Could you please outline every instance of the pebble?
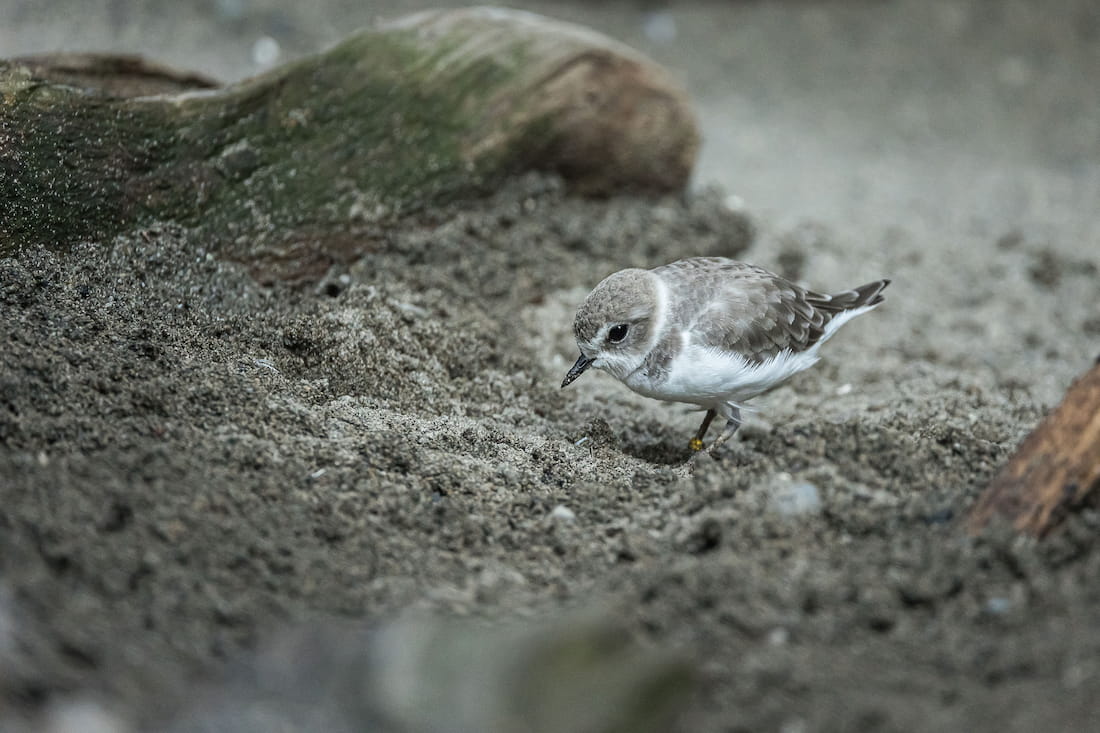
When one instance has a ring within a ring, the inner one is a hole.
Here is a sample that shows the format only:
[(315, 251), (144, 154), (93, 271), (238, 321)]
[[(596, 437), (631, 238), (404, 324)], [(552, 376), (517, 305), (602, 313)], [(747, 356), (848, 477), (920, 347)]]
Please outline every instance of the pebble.
[(401, 313), (411, 318), (426, 318), (429, 314), (428, 310), (415, 304), (401, 301), (394, 302), (394, 304)]
[(126, 733), (131, 729), (122, 719), (96, 702), (80, 700), (53, 706), (48, 712), (43, 730), (47, 733)]
[(802, 516), (816, 514), (822, 510), (822, 503), (819, 490), (814, 484), (806, 482), (794, 482), (788, 474), (779, 474), (770, 488), (769, 505), (770, 509), (778, 514), (786, 516)]
[(747, 208), (747, 203), (743, 197), (735, 194), (728, 194), (723, 201), (723, 205), (729, 210), (733, 212), (744, 212)]
[(550, 514), (551, 519), (563, 522), (571, 523), (576, 521), (576, 515), (572, 510), (565, 506), (559, 504), (553, 508)]
[(258, 66), (271, 66), (278, 60), (281, 50), (278, 41), (269, 36), (262, 36), (255, 41), (252, 48), (252, 60)]

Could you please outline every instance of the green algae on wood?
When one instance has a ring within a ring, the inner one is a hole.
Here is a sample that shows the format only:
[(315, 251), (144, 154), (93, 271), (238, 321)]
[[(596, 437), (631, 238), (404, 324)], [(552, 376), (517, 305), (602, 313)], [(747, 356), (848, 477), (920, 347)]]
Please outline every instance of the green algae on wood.
[[(488, 9), (422, 12), (359, 32), (334, 47), (224, 88), (206, 90), (202, 78), (178, 74), (182, 92), (130, 96), (107, 83), (112, 57), (103, 57), (99, 75), (52, 74), (49, 60), (0, 62), (0, 254), (30, 243), (59, 249), (81, 239), (105, 237), (147, 223), (170, 221), (201, 229), (215, 252), (241, 261), (274, 263), (267, 274), (282, 277), (306, 276), (383, 238), (385, 228), (433, 205), (484, 194), (512, 174), (529, 169), (557, 171), (580, 192), (605, 193), (625, 189), (671, 191), (682, 189), (690, 176), (700, 136), (686, 98), (664, 71), (635, 52), (592, 31), (526, 13)], [(158, 66), (151, 75), (172, 76)]]

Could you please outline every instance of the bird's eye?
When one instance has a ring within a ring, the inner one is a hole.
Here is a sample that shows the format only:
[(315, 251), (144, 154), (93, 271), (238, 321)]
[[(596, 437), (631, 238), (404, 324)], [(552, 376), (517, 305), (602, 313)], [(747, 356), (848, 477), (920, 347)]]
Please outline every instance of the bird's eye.
[(628, 328), (627, 324), (617, 324), (609, 330), (607, 339), (609, 343), (620, 343), (626, 336)]

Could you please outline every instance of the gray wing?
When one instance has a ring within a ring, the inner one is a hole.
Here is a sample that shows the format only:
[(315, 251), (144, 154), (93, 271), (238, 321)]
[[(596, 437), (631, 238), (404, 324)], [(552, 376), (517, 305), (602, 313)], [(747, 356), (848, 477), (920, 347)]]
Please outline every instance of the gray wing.
[(840, 312), (882, 302), (881, 291), (890, 281), (882, 280), (831, 296), (807, 290), (760, 267), (724, 258), (692, 258), (675, 262), (655, 270), (676, 294), (672, 300), (679, 304), (670, 314), (675, 325), (692, 331), (692, 341), (740, 353), (753, 363), (764, 362), (784, 350), (799, 352), (810, 348), (820, 340), (829, 321)]

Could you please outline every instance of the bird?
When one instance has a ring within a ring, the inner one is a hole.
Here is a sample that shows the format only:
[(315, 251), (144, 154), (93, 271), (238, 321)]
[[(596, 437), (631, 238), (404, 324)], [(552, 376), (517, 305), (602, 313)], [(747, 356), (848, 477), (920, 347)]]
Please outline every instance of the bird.
[(808, 290), (762, 267), (723, 257), (690, 257), (651, 269), (629, 268), (610, 274), (587, 295), (574, 315), (573, 330), (580, 354), (560, 385), (565, 388), (592, 367), (606, 372), (640, 395), (664, 401), (692, 404), (707, 411), (696, 434), (689, 442), (689, 449), (698, 452), (715, 416), (725, 418), (725, 428), (705, 452), (712, 454), (736, 433), (742, 422), (741, 411), (747, 401), (768, 392), (819, 361), (819, 349), (844, 323), (881, 305), (889, 279), (882, 279), (842, 292), (826, 294)]

